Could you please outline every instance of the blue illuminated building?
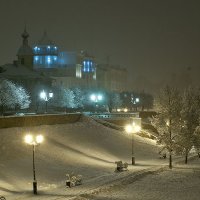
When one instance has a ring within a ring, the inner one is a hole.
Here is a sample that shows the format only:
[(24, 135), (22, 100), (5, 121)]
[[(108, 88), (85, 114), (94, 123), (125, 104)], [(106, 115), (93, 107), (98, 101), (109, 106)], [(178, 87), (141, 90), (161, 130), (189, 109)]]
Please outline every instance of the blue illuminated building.
[[(47, 37), (47, 33), (45, 32), (40, 40), (31, 47), (28, 40), (29, 36), (25, 26), (25, 28), (22, 34), (22, 43), (19, 48), (17, 52), (17, 60), (14, 60), (13, 64), (6, 65), (2, 75), (4, 77), (12, 77), (12, 79), (30, 89), (33, 93), (41, 86), (51, 87), (52, 85), (57, 86), (61, 86), (67, 88), (79, 87), (80, 88), (106, 88), (106, 90), (117, 91), (123, 91), (126, 87), (126, 75), (127, 73), (125, 69), (121, 69), (117, 67), (108, 65), (101, 65), (96, 63), (96, 58), (85, 51), (79, 51), (81, 52), (73, 51), (59, 51), (59, 47)], [(11, 75), (9, 72), (10, 69)]]
[(79, 57), (81, 68), (81, 75), (82, 73), (81, 77), (88, 79), (89, 79), (93, 80), (92, 79), (96, 80), (96, 67), (95, 58), (87, 53), (88, 52), (82, 51), (81, 52), (79, 55)]
[(46, 73), (50, 74), (51, 72), (56, 77), (55, 70), (60, 74), (61, 74), (61, 70), (63, 75), (68, 76), (75, 77), (75, 78), (91, 80), (96, 80), (96, 67), (95, 58), (84, 51), (78, 52), (80, 53), (74, 52), (60, 52), (57, 45), (49, 39), (46, 32), (45, 31), (40, 41), (33, 46), (33, 68), (37, 70), (42, 70)]
[(82, 64), (83, 66), (82, 71), (85, 72), (94, 72), (95, 70), (95, 65), (93, 61), (94, 60), (91, 60), (85, 59)]
[(43, 36), (39, 42), (33, 46), (34, 59), (33, 60), (33, 65), (35, 69), (40, 68), (55, 68), (59, 66), (58, 55), (58, 47), (50, 40), (49, 40), (46, 32), (44, 32)]

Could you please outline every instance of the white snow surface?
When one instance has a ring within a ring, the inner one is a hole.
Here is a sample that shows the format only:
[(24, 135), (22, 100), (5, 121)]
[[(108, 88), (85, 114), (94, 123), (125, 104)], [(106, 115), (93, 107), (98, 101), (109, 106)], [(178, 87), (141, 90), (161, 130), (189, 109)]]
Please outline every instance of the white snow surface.
[[(176, 188), (181, 189), (179, 182), (187, 176), (191, 179), (195, 179), (194, 183), (200, 183), (199, 168), (193, 169), (192, 167), (185, 169), (181, 167), (180, 172), (178, 168), (172, 171), (166, 170), (159, 172), (159, 168), (167, 166), (167, 160), (159, 159), (158, 152), (158, 148), (153, 140), (143, 138), (136, 135), (134, 137), (134, 149), (136, 160), (136, 166), (129, 165), (128, 170), (120, 173), (115, 173), (116, 161), (131, 162), (131, 138), (124, 132), (111, 129), (100, 124), (88, 117), (83, 117), (79, 122), (69, 124), (49, 125), (45, 125), (34, 127), (10, 128), (0, 129), (0, 194), (11, 200), (23, 199), (48, 199), (52, 200), (59, 199), (122, 199), (159, 199), (154, 197), (159, 194), (159, 190), (151, 191), (151, 187), (161, 187), (167, 181), (173, 180), (172, 184), (177, 185), (173, 188), (174, 194)], [(38, 185), (38, 195), (32, 194), (33, 171), (32, 166), (32, 147), (24, 143), (23, 139), (26, 133), (39, 134), (43, 134), (45, 138), (44, 143), (36, 147), (35, 157), (36, 169), (36, 177)], [(66, 188), (65, 183), (66, 179), (65, 175), (72, 172), (83, 175), (83, 184), (72, 188)], [(144, 193), (143, 189), (149, 192), (149, 198), (145, 198), (145, 194), (140, 194), (140, 191)], [(143, 174), (148, 174), (135, 184), (135, 180)], [(190, 172), (183, 176), (183, 170)], [(198, 174), (197, 179), (192, 173)], [(151, 175), (152, 171), (157, 173)], [(185, 185), (185, 193), (187, 187)]]

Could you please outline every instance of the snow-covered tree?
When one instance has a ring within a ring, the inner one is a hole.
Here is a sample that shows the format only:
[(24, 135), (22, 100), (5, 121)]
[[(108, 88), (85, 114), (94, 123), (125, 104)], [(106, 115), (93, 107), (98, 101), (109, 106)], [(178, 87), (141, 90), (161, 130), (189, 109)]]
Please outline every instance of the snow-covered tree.
[(16, 96), (16, 105), (20, 107), (20, 109), (24, 109), (28, 108), (31, 102), (30, 97), (26, 90), (22, 87), (21, 86), (17, 86), (15, 92), (17, 93)]
[(192, 88), (189, 88), (185, 90), (182, 96), (182, 106), (180, 114), (181, 120), (181, 129), (180, 133), (178, 137), (178, 142), (180, 149), (181, 153), (185, 155), (185, 163), (187, 164), (188, 159), (188, 155), (193, 146), (194, 140), (195, 142), (195, 137), (194, 133), (196, 128), (199, 124), (199, 110), (197, 98), (197, 92), (196, 90)]
[(80, 88), (76, 88), (72, 89), (74, 96), (74, 107), (77, 108), (82, 108), (84, 106), (83, 103), (85, 99), (85, 96), (83, 92)]
[(65, 96), (67, 96), (67, 101), (65, 103), (66, 108), (75, 108), (74, 99), (75, 97), (73, 91), (69, 89), (65, 89)]
[(113, 95), (113, 101), (112, 99), (113, 105), (113, 107), (116, 109), (122, 106), (122, 101), (120, 95), (121, 94), (115, 93)]
[(169, 168), (172, 168), (172, 153), (176, 148), (176, 138), (180, 128), (180, 118), (181, 102), (181, 98), (180, 93), (177, 89), (172, 87), (166, 86), (161, 91), (158, 96), (156, 100), (157, 115), (152, 119), (152, 125), (157, 129), (158, 133), (158, 144), (161, 144), (166, 149), (169, 154)]
[(122, 106), (122, 102), (123, 103), (119, 93), (113, 92), (109, 94), (109, 98), (108, 105), (109, 111), (111, 112), (113, 108), (116, 109)]
[(73, 108), (75, 107), (74, 100), (74, 94), (72, 90), (62, 87), (55, 87), (54, 90), (54, 98), (52, 100), (52, 104), (55, 106), (60, 107), (65, 109), (65, 112), (67, 108)]
[(5, 107), (10, 108), (14, 108), (15, 106), (15, 100), (16, 96), (14, 95), (16, 95), (15, 91), (16, 87), (15, 84), (10, 81), (4, 79), (0, 79), (0, 98), (1, 114), (3, 115)]
[(200, 158), (200, 126), (197, 126), (194, 132), (194, 136), (193, 139), (194, 137), (193, 144), (195, 149), (199, 156)]
[(154, 100), (152, 95), (144, 92), (140, 92), (142, 93), (139, 93), (139, 107), (140, 105), (142, 112), (144, 109), (148, 109), (147, 110), (152, 108), (153, 106), (153, 100)]
[(28, 108), (30, 103), (29, 96), (24, 88), (20, 86), (16, 86), (13, 82), (5, 79), (0, 79), (0, 98), (1, 114), (3, 115), (5, 107), (6, 108), (13, 109), (19, 106), (21, 109)]

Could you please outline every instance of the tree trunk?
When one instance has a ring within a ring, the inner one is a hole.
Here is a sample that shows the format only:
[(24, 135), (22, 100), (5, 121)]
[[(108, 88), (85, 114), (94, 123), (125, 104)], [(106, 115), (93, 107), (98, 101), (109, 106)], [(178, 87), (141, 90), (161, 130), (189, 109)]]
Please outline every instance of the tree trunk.
[(200, 152), (198, 152), (198, 156), (200, 159)]
[(188, 151), (186, 149), (185, 158), (185, 164), (189, 163), (188, 162)]
[(35, 111), (37, 114), (39, 107), (39, 102), (36, 102), (35, 107)]
[(169, 158), (169, 168), (172, 169), (172, 139), (171, 126), (171, 118), (169, 121), (169, 132), (170, 136), (169, 134), (170, 138), (170, 148), (169, 155), (170, 153)]
[(144, 111), (144, 106), (142, 106), (142, 111)]
[(170, 149), (169, 162), (169, 168), (172, 169), (172, 151)]
[(2, 117), (4, 113), (4, 107), (5, 106), (1, 105), (1, 113)]

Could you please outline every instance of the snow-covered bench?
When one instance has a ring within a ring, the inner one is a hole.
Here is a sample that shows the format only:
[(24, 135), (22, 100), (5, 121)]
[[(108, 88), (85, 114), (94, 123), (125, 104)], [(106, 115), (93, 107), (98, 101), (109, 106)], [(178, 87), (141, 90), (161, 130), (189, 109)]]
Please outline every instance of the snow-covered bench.
[(127, 171), (128, 169), (128, 163), (126, 162), (123, 163), (122, 161), (117, 161), (115, 162), (117, 166), (115, 170), (115, 171), (119, 172), (123, 171)]
[(162, 154), (159, 154), (159, 158), (162, 159), (166, 159), (167, 157), (166, 153)]
[(82, 175), (76, 175), (73, 173), (69, 174), (66, 174), (67, 180), (66, 181), (66, 185), (67, 187), (71, 187), (79, 185), (83, 184), (82, 183)]

